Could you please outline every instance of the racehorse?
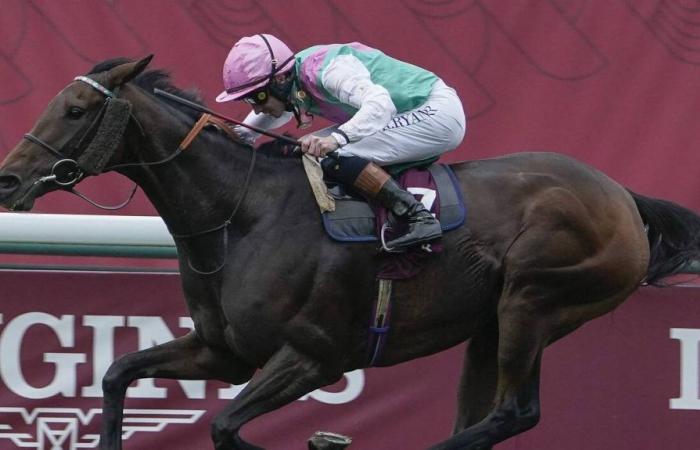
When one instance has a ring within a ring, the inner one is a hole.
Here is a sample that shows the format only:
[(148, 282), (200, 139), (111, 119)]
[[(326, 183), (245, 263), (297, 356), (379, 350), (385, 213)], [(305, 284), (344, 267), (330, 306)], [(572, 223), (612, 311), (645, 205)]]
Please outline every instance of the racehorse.
[[(122, 413), (127, 386), (138, 378), (215, 379), (234, 384), (250, 383), (212, 422), (211, 433), (215, 449), (259, 449), (238, 436), (241, 427), (256, 417), (279, 408), (316, 389), (340, 380), (344, 372), (368, 366), (369, 317), (376, 292), (376, 272), (380, 261), (374, 243), (340, 244), (327, 237), (299, 158), (278, 155), (267, 147), (255, 150), (230, 138), (219, 129), (205, 128), (184, 152), (179, 147), (198, 117), (191, 110), (161, 100), (152, 93), (155, 87), (201, 102), (197, 95), (174, 87), (163, 70), (145, 70), (152, 57), (136, 61), (117, 59), (102, 62), (64, 88), (49, 104), (32, 129), (6, 157), (0, 169), (0, 203), (12, 210), (30, 210), (36, 198), (57, 189), (68, 189), (86, 177), (116, 170), (142, 187), (175, 238), (184, 293), (195, 327), (193, 332), (165, 344), (122, 356), (111, 365), (103, 380), (104, 401), (101, 449), (121, 449)], [(700, 260), (700, 217), (684, 207), (632, 193), (602, 173), (571, 158), (553, 153), (523, 153), (451, 165), (470, 209), (466, 224), (442, 237), (444, 252), (431, 258), (419, 276), (394, 283), (391, 331), (377, 366), (388, 366), (441, 351), (469, 340), (459, 392), (454, 434), (432, 449), (484, 449), (535, 426), (540, 418), (539, 385), (541, 357), (546, 346), (622, 303), (641, 283), (661, 284), (664, 277), (684, 270), (685, 265)]]

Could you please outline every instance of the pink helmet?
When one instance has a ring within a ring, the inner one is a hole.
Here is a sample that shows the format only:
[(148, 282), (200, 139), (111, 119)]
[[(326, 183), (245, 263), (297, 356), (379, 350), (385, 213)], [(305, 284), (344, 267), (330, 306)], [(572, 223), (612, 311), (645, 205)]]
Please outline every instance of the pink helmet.
[(243, 37), (231, 49), (225, 61), (223, 68), (223, 81), (225, 90), (217, 96), (216, 101), (221, 102), (240, 99), (259, 88), (265, 86), (276, 73), (284, 72), (293, 67), (294, 63), (294, 55), (287, 45), (274, 36), (267, 34), (259, 34), (254, 36)]

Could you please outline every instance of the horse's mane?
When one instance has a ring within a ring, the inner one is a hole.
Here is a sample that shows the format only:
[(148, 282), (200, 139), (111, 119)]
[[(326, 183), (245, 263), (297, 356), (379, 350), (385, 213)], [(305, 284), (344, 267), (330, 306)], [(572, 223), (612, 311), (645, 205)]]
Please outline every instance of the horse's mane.
[[(153, 95), (153, 89), (157, 88), (184, 98), (201, 105), (206, 106), (198, 89), (183, 90), (172, 84), (169, 72), (161, 69), (151, 69), (145, 71), (136, 77), (132, 82), (149, 94)], [(264, 143), (257, 147), (257, 153), (271, 158), (298, 158), (299, 154), (293, 153), (293, 147), (283, 141), (275, 139)], [(133, 62), (131, 59), (118, 57), (106, 60), (95, 65), (87, 74), (94, 74), (104, 72), (125, 63)], [(198, 119), (200, 113), (183, 105), (172, 102), (168, 104), (186, 114), (194, 120)]]
[[(261, 144), (256, 148), (257, 153), (263, 155), (274, 158), (300, 158), (301, 153), (297, 152), (294, 152), (294, 146), (286, 142), (279, 139), (275, 139)], [(290, 136), (287, 132), (285, 136)]]
[[(179, 96), (203, 106), (206, 106), (198, 89), (183, 90), (177, 87), (172, 84), (169, 72), (161, 69), (152, 69), (144, 71), (131, 82), (153, 96), (153, 89), (157, 88), (162, 90)], [(99, 63), (90, 70), (87, 74), (94, 74), (103, 72), (125, 63), (134, 62), (126, 58), (112, 58)], [(170, 103), (171, 105), (194, 119), (199, 118), (199, 113), (188, 107), (174, 103)]]

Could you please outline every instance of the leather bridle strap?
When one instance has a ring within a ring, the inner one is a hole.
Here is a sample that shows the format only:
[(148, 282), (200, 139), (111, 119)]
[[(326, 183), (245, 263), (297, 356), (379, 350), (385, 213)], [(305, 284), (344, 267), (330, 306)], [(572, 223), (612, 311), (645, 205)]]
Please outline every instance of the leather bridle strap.
[(66, 156), (64, 155), (57, 149), (45, 141), (30, 133), (25, 133), (23, 137), (27, 140), (38, 145), (51, 153), (59, 159), (66, 159)]
[(251, 144), (246, 143), (225, 121), (217, 117), (211, 116), (208, 120), (209, 123), (215, 125), (227, 134), (231, 139), (244, 145), (248, 146)]
[(180, 144), (178, 148), (182, 151), (186, 150), (192, 142), (199, 134), (201, 131), (209, 122), (210, 114), (202, 114), (199, 119), (184, 138)]
[(179, 145), (179, 150), (182, 151), (186, 150), (206, 125), (214, 125), (224, 132), (233, 140), (242, 144), (247, 145), (234, 130), (229, 127), (224, 120), (215, 117), (207, 113), (203, 113), (195, 124)]

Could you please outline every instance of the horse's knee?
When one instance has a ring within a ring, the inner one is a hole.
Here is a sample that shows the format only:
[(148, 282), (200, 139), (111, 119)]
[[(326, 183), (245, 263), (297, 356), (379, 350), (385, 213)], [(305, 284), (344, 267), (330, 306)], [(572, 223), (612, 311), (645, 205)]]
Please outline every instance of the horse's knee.
[(537, 413), (526, 417), (524, 421), (522, 421), (522, 428), (519, 432), (523, 432), (532, 428), (533, 428), (539, 423), (540, 419), (540, 415), (539, 410)]
[(515, 432), (520, 433), (530, 429), (534, 427), (539, 423), (540, 417), (540, 413), (539, 408), (529, 408), (524, 411), (520, 411), (517, 415), (515, 419)]
[(112, 363), (105, 374), (102, 380), (102, 385), (103, 395), (106, 397), (123, 394), (132, 380), (127, 377), (126, 365), (121, 359)]
[(230, 423), (224, 415), (218, 414), (212, 421), (210, 425), (210, 433), (215, 449), (231, 447), (234, 440), (237, 430), (232, 430), (230, 427)]
[(500, 407), (490, 414), (489, 419), (494, 422), (497, 422), (502, 429), (511, 436), (517, 434), (521, 433), (534, 427), (539, 423), (540, 417), (540, 411), (539, 402), (532, 401), (525, 405), (520, 405), (513, 401), (504, 403)]

